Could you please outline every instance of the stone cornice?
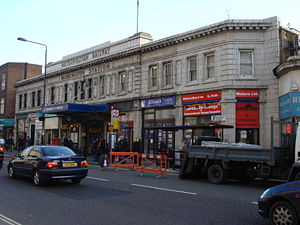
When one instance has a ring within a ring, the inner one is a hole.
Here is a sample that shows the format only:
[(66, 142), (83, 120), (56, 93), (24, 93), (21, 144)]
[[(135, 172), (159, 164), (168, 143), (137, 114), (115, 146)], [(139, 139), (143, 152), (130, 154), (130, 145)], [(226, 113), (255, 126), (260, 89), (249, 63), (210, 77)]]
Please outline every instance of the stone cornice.
[(291, 71), (299, 70), (300, 72), (300, 58), (294, 60), (290, 60), (290, 61), (279, 65), (273, 69), (273, 74), (277, 77), (279, 78), (287, 73)]

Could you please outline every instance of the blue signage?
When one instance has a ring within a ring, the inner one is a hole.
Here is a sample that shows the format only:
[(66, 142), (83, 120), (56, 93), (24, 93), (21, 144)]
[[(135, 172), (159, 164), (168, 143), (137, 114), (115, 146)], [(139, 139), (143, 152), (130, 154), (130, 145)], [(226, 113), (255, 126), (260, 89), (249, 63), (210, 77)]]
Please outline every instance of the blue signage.
[(167, 96), (169, 97), (165, 97), (150, 99), (146, 99), (141, 101), (141, 108), (153, 108), (157, 107), (174, 106), (176, 103), (176, 96)]
[(14, 127), (14, 118), (2, 118), (4, 119), (0, 119), (0, 127)]
[(279, 103), (280, 119), (282, 119), (295, 116), (300, 116), (300, 92), (291, 92), (279, 97)]

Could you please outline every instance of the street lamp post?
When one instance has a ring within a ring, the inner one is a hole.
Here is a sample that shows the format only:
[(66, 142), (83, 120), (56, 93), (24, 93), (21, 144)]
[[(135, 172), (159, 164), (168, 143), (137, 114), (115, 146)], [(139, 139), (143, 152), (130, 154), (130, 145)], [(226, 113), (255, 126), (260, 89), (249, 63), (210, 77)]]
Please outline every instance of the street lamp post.
[[(44, 108), (46, 104), (45, 102), (46, 96), (46, 82), (47, 66), (47, 45), (42, 43), (31, 41), (21, 37), (17, 38), (17, 40), (21, 41), (28, 42), (44, 46), (45, 48), (45, 60), (44, 73), (43, 96), (43, 101), (42, 108)], [(42, 132), (42, 144), (45, 144), (45, 120), (43, 121)]]

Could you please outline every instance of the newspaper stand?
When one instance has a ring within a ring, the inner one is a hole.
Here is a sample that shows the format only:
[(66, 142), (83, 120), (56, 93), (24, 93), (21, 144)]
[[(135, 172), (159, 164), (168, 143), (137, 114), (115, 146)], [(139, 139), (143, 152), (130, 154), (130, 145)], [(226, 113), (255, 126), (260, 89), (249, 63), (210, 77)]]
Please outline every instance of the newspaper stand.
[(135, 152), (111, 152), (110, 155), (110, 167), (113, 168), (117, 169), (118, 168), (134, 168), (138, 167), (139, 157), (139, 153)]
[(136, 168), (136, 170), (141, 172), (141, 175), (142, 177), (144, 172), (159, 173), (160, 175), (165, 174), (167, 173), (168, 165), (168, 158), (166, 155), (150, 154), (139, 154), (140, 164), (140, 166)]

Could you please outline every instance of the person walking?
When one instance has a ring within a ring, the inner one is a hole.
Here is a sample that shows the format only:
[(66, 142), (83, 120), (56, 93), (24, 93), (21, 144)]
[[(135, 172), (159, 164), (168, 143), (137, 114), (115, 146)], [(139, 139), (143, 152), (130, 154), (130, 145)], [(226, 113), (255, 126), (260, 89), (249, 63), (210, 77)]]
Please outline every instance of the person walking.
[(65, 146), (71, 149), (72, 151), (73, 149), (73, 141), (72, 141), (70, 136), (67, 137), (69, 138), (65, 138), (64, 141), (64, 146)]
[(103, 168), (103, 167), (107, 165), (107, 161), (106, 162), (106, 165), (104, 165), (105, 163), (105, 159), (106, 161), (107, 160), (106, 155), (107, 154), (106, 147), (105, 139), (102, 137), (100, 137), (98, 147), (97, 149), (98, 153), (98, 162), (99, 166)]

